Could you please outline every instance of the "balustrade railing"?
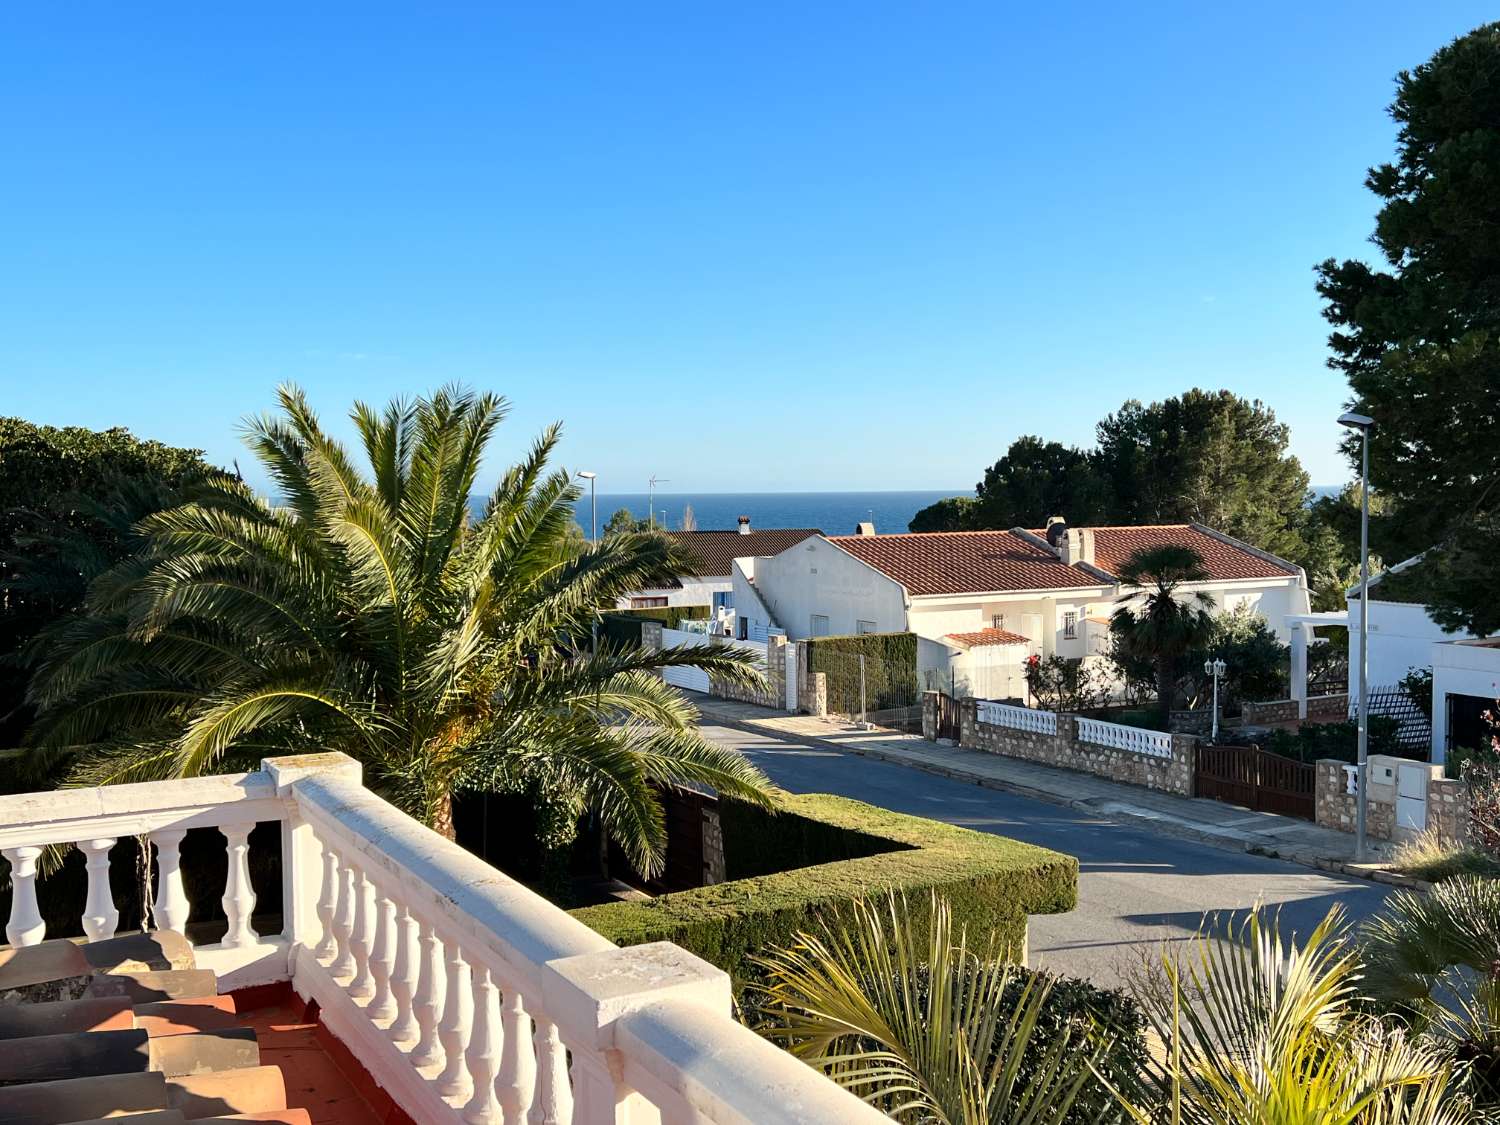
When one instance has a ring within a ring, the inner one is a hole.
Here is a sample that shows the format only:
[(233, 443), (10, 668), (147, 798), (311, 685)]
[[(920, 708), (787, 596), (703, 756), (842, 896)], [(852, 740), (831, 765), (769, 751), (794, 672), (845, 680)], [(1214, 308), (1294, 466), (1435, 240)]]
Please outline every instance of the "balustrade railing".
[(1057, 714), (1051, 711), (1015, 706), (981, 699), (977, 704), (977, 719), (981, 723), (1054, 736), (1057, 732)]
[(1172, 756), (1172, 734), (1082, 717), (1077, 719), (1077, 736), (1080, 741), (1126, 750), (1149, 756), (1167, 758)]
[[(423, 1123), (586, 1125), (608, 1122), (718, 1123), (879, 1122), (885, 1117), (732, 1019), (728, 975), (668, 942), (620, 949), (563, 911), (363, 788), (357, 764), (340, 754), (270, 759), (255, 773), (0, 798), (0, 851), (11, 863), (13, 899), (6, 935), (13, 945), (36, 944), (46, 935), (36, 896), (36, 865), (46, 845), (75, 844), (84, 854), (89, 885), (80, 923), (89, 938), (112, 936), (119, 920), (109, 887), (109, 851), (121, 837), (146, 835), (154, 849), (157, 875), (152, 909), (157, 927), (183, 930), (188, 909), (178, 850), (188, 828), (212, 827), (225, 837), (229, 866), (222, 900), (229, 923), (223, 941), (195, 949), (199, 965), (218, 971), (223, 989), (287, 979), (303, 999), (317, 1001), (323, 1021), (407, 1113)], [(283, 930), (274, 936), (255, 933), (248, 857), (251, 828), (268, 820), (281, 824)]]

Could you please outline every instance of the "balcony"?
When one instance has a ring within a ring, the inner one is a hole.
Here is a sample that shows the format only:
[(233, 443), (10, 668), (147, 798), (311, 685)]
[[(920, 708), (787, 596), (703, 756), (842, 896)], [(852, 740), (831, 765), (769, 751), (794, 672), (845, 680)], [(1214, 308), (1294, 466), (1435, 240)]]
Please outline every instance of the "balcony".
[[(0, 850), (11, 863), (13, 898), (6, 934), (13, 948), (39, 945), (46, 937), (36, 886), (38, 860), (48, 845), (75, 845), (86, 855), (87, 889), (80, 925), (91, 942), (114, 937), (118, 919), (109, 884), (110, 848), (124, 836), (146, 836), (156, 852), (153, 912), (161, 929), (184, 933), (189, 906), (178, 852), (187, 829), (216, 827), (226, 840), (228, 865), (222, 900), (229, 927), (221, 941), (192, 948), (197, 968), (214, 970), (222, 993), (287, 982), (399, 1109), (420, 1125), (451, 1122), (549, 1125), (611, 1123), (855, 1123), (887, 1119), (732, 1019), (728, 975), (669, 942), (620, 949), (554, 905), (404, 814), (362, 786), (358, 764), (339, 753), (266, 760), (256, 773), (0, 797)], [(280, 934), (259, 934), (251, 926), (250, 831), (263, 822), (279, 823), (284, 923)]]

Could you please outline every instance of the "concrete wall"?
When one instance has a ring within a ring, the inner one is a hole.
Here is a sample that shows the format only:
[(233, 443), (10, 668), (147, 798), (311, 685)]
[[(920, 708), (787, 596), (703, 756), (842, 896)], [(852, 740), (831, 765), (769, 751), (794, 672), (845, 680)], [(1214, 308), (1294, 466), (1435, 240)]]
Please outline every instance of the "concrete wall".
[[(1491, 700), (1500, 699), (1500, 642), (1478, 642), (1473, 640), (1429, 645), (1429, 652), (1434, 675), (1431, 755), (1434, 762), (1445, 762), (1448, 744), (1446, 695), (1459, 695)], [(1372, 640), (1372, 656), (1375, 647)]]
[[(1004, 756), (1080, 771), (1120, 782), (1187, 796), (1192, 796), (1197, 739), (1191, 735), (1173, 734), (1171, 757), (1158, 757), (1081, 741), (1076, 737), (1076, 716), (1058, 714), (1056, 735), (1025, 731), (978, 722), (976, 699), (960, 700), (960, 744)], [(936, 698), (929, 703), (934, 731), (936, 722)], [(924, 698), (924, 732), (927, 728), (929, 701)]]
[[(1431, 668), (1433, 642), (1466, 639), (1466, 633), (1447, 634), (1428, 614), (1424, 606), (1384, 602), (1372, 595), (1369, 610), (1370, 646), (1369, 682), (1372, 688), (1394, 687), (1411, 668)], [(1360, 639), (1358, 629), (1358, 598), (1348, 602), (1349, 622), (1349, 690), (1351, 697), (1357, 695)], [(1378, 593), (1378, 585), (1372, 589), (1372, 594)]]
[[(668, 606), (712, 605), (714, 592), (729, 592), (733, 587), (730, 577), (716, 578), (685, 578), (680, 579), (680, 588), (645, 590), (634, 591), (634, 596), (655, 598), (666, 597)], [(623, 596), (617, 599), (616, 608), (631, 608), (631, 596)]]
[(903, 586), (823, 539), (816, 537), (774, 556), (755, 560), (755, 586), (766, 607), (792, 639), (800, 640), (812, 636), (812, 617), (816, 614), (828, 617), (828, 635), (857, 634), (861, 620), (873, 624), (872, 632), (902, 632), (907, 630), (906, 598)]

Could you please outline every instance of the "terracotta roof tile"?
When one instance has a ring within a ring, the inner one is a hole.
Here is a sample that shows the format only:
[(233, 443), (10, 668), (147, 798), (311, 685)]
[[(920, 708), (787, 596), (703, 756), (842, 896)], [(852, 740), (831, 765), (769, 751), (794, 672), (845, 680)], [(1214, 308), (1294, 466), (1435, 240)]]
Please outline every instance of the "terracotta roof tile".
[(1009, 645), (1027, 645), (1031, 643), (1027, 637), (1007, 630), (992, 628), (988, 628), (973, 632), (947, 634), (947, 638), (969, 647)]
[(1102, 580), (1062, 563), (1054, 553), (1008, 531), (887, 534), (870, 536), (830, 536), (831, 541), (862, 561), (899, 582), (914, 596), (1007, 591), (1099, 587)]
[(1095, 565), (1115, 575), (1136, 551), (1169, 544), (1192, 547), (1203, 558), (1206, 569), (1212, 578), (1222, 580), (1289, 577), (1297, 574), (1297, 569), (1290, 564), (1272, 560), (1248, 547), (1225, 541), (1190, 524), (1127, 527), (1094, 527)]

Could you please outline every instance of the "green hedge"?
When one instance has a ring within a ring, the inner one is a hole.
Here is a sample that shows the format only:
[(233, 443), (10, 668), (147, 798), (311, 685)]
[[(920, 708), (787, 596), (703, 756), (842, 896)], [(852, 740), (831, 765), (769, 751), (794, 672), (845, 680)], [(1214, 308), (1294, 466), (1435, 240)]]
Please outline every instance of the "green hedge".
[(823, 672), (826, 678), (829, 708), (849, 715), (858, 711), (860, 700), (860, 655), (865, 657), (865, 704), (869, 711), (915, 705), (920, 702), (917, 668), (918, 638), (913, 632), (814, 637), (808, 640), (808, 667), (811, 672)]
[(836, 795), (784, 795), (775, 814), (725, 799), (720, 802), (727, 870), (745, 877), (639, 902), (619, 902), (580, 908), (572, 914), (620, 946), (665, 940), (681, 945), (742, 980), (750, 975), (747, 956), (815, 927), (820, 916), (846, 909), (853, 899), (900, 891), (916, 899), (936, 890), (951, 902), (956, 924), (966, 929), (972, 941), (1016, 954), (1024, 942), (1027, 913), (1057, 913), (1075, 907), (1078, 869), (1075, 858), (1009, 839), (889, 811)]
[(600, 641), (612, 648), (632, 650), (641, 647), (641, 618), (620, 613), (606, 613), (601, 616), (599, 633)]

